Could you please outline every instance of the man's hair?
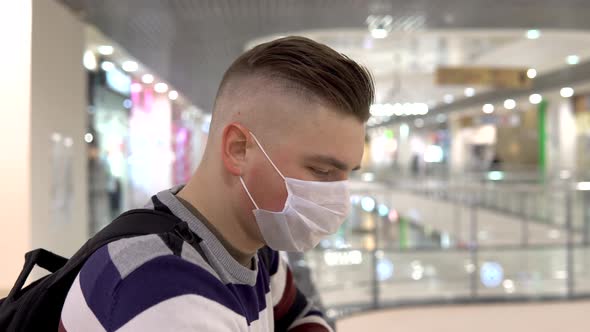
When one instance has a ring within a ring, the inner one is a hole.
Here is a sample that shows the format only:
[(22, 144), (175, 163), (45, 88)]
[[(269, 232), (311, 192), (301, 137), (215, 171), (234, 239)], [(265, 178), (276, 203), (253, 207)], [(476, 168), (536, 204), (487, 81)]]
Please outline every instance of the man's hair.
[(236, 59), (225, 73), (219, 88), (217, 99), (221, 96), (227, 83), (237, 78), (252, 76), (257, 76), (269, 79), (278, 83), (288, 90), (312, 97), (328, 103), (339, 111), (353, 116), (363, 122), (367, 121), (370, 116), (370, 107), (374, 100), (374, 85), (372, 77), (368, 70), (346, 56), (325, 45), (307, 38), (294, 36), (279, 39), (259, 45), (249, 50)]

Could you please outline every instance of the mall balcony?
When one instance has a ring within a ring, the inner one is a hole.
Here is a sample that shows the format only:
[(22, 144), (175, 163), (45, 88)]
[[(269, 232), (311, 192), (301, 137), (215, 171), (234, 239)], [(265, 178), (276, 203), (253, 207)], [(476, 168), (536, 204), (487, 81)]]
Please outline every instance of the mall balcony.
[(157, 1), (7, 0), (0, 2), (1, 73), (0, 146), (2, 153), (0, 228), (0, 298), (8, 294), (23, 265), (23, 254), (35, 248), (46, 248), (67, 258), (123, 211), (143, 206), (154, 193), (187, 182), (201, 161), (208, 135), (216, 92), (226, 67), (245, 50), (282, 36), (301, 35), (330, 46), (366, 66), (375, 78), (376, 96), (366, 128), (365, 152), (360, 170), (351, 175), (351, 212), (338, 232), (305, 254), (285, 254), (302, 290), (320, 306), (338, 331), (589, 331), (586, 313), (590, 308), (590, 54), (590, 2), (574, 0), (551, 1), (419, 0), (202, 1), (198, 0)]

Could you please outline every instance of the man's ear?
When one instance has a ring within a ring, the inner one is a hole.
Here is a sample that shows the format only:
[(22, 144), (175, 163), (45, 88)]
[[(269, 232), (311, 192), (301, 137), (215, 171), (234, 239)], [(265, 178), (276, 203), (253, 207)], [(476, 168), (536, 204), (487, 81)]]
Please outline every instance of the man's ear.
[(245, 164), (247, 143), (248, 142), (247, 138), (249, 134), (249, 130), (237, 123), (231, 123), (224, 128), (222, 135), (222, 158), (224, 166), (229, 173), (236, 176), (241, 176), (243, 168)]

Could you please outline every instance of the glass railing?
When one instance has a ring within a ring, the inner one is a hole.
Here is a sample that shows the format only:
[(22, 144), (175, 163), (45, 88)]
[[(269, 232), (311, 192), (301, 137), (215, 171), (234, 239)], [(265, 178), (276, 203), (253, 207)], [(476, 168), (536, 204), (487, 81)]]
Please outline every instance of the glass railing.
[(571, 184), (539, 188), (518, 185), (506, 186), (460, 187), (440, 182), (411, 187), (374, 183), (357, 183), (353, 188), (352, 197), (353, 209), (348, 219), (336, 235), (322, 242), (318, 248), (306, 254), (305, 261), (329, 316), (334, 319), (355, 312), (402, 305), (562, 299), (590, 296), (590, 249), (588, 239), (590, 221), (588, 193)]

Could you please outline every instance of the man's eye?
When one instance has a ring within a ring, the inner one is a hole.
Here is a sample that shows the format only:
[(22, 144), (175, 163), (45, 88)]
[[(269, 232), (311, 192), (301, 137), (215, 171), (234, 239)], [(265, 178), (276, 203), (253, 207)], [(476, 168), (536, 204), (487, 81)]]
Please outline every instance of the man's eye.
[(330, 175), (331, 171), (329, 170), (322, 169), (311, 167), (310, 166), (310, 170), (317, 175), (322, 176), (326, 176)]

